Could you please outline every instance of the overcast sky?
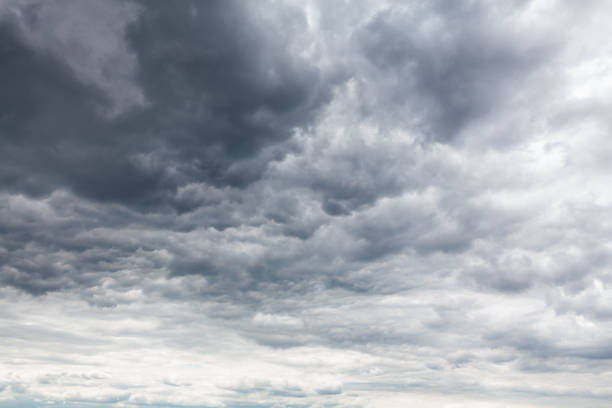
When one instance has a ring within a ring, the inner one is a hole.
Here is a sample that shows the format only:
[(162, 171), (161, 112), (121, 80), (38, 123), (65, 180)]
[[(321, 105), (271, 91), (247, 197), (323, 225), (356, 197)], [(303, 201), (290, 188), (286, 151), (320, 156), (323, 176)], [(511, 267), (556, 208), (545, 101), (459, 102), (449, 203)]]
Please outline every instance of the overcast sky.
[(461, 408), (610, 407), (612, 394), (612, 3), (594, 0), (422, 1), (261, 0), (255, 1), (168, 1), (0, 0), (0, 408), (275, 407)]

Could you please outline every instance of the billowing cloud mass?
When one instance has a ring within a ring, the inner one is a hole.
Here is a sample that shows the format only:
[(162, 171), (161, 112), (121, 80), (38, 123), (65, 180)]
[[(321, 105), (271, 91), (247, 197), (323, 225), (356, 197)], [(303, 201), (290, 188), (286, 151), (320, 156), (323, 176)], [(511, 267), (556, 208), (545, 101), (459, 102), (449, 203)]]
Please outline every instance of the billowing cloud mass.
[(434, 407), (459, 408), (608, 407), (612, 398), (612, 222), (610, 111), (612, 107), (612, 5), (602, 1), (326, 1), (151, 1), (3, 0), (0, 11), (0, 407)]

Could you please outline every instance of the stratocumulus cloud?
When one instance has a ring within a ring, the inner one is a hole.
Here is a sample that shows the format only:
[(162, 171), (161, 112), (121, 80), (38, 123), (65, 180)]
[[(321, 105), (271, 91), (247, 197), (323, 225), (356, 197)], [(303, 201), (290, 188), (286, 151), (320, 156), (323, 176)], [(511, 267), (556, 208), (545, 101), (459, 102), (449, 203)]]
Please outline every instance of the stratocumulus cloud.
[(611, 5), (601, 1), (425, 1), (148, 1), (4, 0), (0, 10), (0, 407), (307, 407), (607, 407), (612, 399), (612, 328), (611, 223), (609, 115), (612, 91)]

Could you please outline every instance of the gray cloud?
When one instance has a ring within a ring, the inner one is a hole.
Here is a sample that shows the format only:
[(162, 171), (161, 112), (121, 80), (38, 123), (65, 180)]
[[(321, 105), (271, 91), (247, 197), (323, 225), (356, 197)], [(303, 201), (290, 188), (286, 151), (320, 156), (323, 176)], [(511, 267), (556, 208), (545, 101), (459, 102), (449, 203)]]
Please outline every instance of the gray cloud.
[(157, 406), (240, 407), (244, 406), (469, 407), (605, 406), (610, 397), (610, 228), (608, 112), (612, 87), (607, 4), (593, 1), (580, 8), (545, 2), (358, 2), (348, 8), (330, 2), (116, 2), (8, 0), (0, 5), (0, 82), (0, 138), (0, 406)]
[(405, 12), (385, 11), (375, 16), (358, 35), (358, 40), (366, 57), (377, 69), (388, 94), (384, 95), (390, 106), (400, 105), (402, 109), (410, 109), (417, 124), (425, 133), (436, 140), (448, 141), (454, 139), (470, 122), (483, 119), (507, 103), (535, 72), (554, 57), (560, 38), (529, 34), (531, 38), (527, 42), (524, 34), (504, 20), (504, 15), (520, 12), (516, 8), (505, 5), (492, 5), (485, 7), (476, 3), (460, 3), (449, 5), (443, 2), (435, 2), (429, 7), (409, 6)]
[[(225, 3), (204, 5), (186, 2), (170, 7), (164, 2), (147, 2), (145, 6), (131, 6), (139, 12), (122, 27), (126, 34), (124, 50), (132, 66), (133, 85), (142, 91), (144, 102), (110, 118), (99, 110), (113, 103), (114, 95), (94, 81), (84, 81), (82, 71), (89, 68), (75, 62), (66, 44), (80, 39), (77, 32), (82, 16), (64, 22), (70, 29), (48, 33), (60, 37), (48, 41), (51, 52), (44, 50), (45, 44), (31, 45), (27, 38), (43, 33), (57, 13), (48, 12), (50, 6), (35, 3), (15, 6), (3, 20), (4, 54), (7, 61), (2, 76), (8, 90), (4, 99), (7, 108), (2, 125), (7, 144), (4, 158), (4, 186), (32, 194), (47, 194), (55, 188), (66, 187), (90, 199), (153, 207), (168, 203), (183, 211), (192, 208), (188, 201), (175, 199), (177, 188), (193, 182), (241, 186), (258, 179), (267, 161), (281, 158), (287, 146), (262, 154), (263, 147), (282, 142), (291, 136), (293, 128), (304, 125), (312, 119), (318, 107), (329, 98), (331, 80), (305, 59), (291, 53), (288, 43), (273, 34), (267, 26), (241, 7)], [(287, 12), (292, 21), (285, 29), (298, 30), (305, 24), (299, 13)], [(86, 44), (97, 52), (104, 44)], [(102, 74), (88, 71), (95, 79)], [(108, 3), (107, 8), (124, 6)]]

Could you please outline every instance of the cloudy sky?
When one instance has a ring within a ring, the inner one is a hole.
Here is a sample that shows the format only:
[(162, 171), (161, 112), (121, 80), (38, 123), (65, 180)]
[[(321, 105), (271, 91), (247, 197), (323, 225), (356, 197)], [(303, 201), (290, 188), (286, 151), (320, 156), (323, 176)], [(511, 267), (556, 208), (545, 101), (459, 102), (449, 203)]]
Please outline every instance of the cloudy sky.
[(609, 407), (612, 400), (612, 115), (612, 3), (597, 0), (419, 1), (340, 0), (168, 1), (0, 0), (0, 408), (183, 407), (382, 407), (462, 408)]

